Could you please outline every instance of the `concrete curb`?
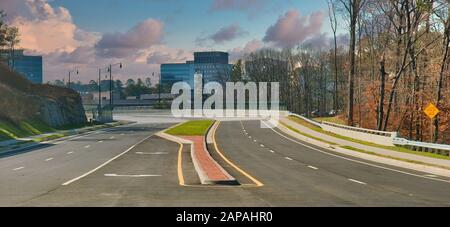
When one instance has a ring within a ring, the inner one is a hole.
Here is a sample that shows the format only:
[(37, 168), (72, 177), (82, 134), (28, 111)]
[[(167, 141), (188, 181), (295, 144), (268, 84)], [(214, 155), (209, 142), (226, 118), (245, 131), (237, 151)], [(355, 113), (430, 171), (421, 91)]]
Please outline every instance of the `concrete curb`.
[(222, 172), (225, 175), (230, 179), (228, 180), (213, 180), (208, 177), (205, 170), (201, 167), (200, 163), (195, 154), (194, 149), (194, 142), (192, 141), (165, 133), (167, 131), (180, 125), (185, 122), (182, 122), (163, 131), (156, 133), (156, 135), (164, 139), (177, 143), (186, 144), (190, 144), (190, 153), (192, 161), (193, 161), (194, 167), (199, 177), (200, 181), (202, 185), (237, 185), (239, 184), (236, 179), (232, 177), (229, 173), (212, 158), (209, 151), (207, 149), (206, 143), (208, 136), (211, 137), (210, 133), (214, 126), (217, 127), (217, 121), (209, 128), (204, 140), (203, 139), (204, 146), (204, 150), (209, 157), (209, 158)]
[(412, 170), (446, 177), (450, 177), (450, 170), (445, 169), (436, 167), (407, 162), (405, 161), (397, 160), (385, 157), (376, 156), (376, 155), (367, 154), (343, 148), (337, 145), (333, 145), (304, 136), (293, 131), (281, 124), (279, 124), (277, 128), (283, 132), (287, 134), (316, 146), (335, 152), (354, 157), (374, 162), (398, 167)]
[(201, 184), (211, 184), (208, 182), (211, 182), (208, 178), (206, 174), (200, 166), (199, 163), (194, 154), (194, 149), (193, 142), (189, 140), (188, 140), (175, 136), (166, 133), (164, 132), (168, 130), (171, 128), (168, 129), (157, 133), (156, 135), (164, 139), (177, 143), (186, 144), (190, 145), (190, 155), (193, 162), (194, 167), (200, 180)]
[(214, 142), (215, 143), (213, 138), (214, 134), (213, 132), (218, 128), (220, 122), (219, 121), (215, 121), (213, 125), (208, 129), (206, 137), (204, 142), (204, 146), (205, 150), (211, 159), (219, 168), (228, 178), (230, 180), (222, 181), (215, 181), (210, 183), (214, 184), (218, 184), (235, 185), (239, 185), (239, 182), (224, 169), (211, 155), (210, 151), (208, 150), (209, 146), (208, 145), (214, 146)]

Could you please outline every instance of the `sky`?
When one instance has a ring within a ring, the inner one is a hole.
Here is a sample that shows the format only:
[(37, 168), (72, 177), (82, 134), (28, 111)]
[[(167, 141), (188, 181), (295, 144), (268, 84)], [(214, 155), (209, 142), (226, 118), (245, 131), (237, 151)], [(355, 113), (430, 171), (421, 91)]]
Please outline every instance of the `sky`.
[[(305, 42), (320, 47), (329, 45), (331, 30), (329, 24), (327, 0), (94, 0), (0, 0), (0, 8), (8, 13), (7, 22), (18, 27), (21, 34), (20, 48), (24, 48), (28, 54), (43, 55), (44, 63), (44, 81), (67, 80), (67, 75), (70, 70), (78, 69), (79, 75), (71, 80), (86, 82), (98, 78), (98, 69), (117, 62), (122, 62), (124, 67), (112, 69), (116, 79), (141, 78), (151, 77), (156, 84), (160, 64), (170, 62), (184, 62), (193, 58), (193, 52), (200, 51), (216, 50), (229, 52), (231, 62), (248, 53), (267, 47), (276, 48), (289, 48)], [(345, 34), (345, 27), (340, 27), (339, 33)]]

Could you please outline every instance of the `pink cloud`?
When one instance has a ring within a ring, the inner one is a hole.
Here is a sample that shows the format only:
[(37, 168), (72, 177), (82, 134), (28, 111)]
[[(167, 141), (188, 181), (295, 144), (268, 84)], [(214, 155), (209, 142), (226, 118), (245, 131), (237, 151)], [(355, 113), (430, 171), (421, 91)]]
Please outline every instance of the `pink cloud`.
[(243, 47), (237, 47), (231, 50), (229, 50), (230, 57), (230, 61), (233, 62), (243, 57), (244, 55), (249, 54), (258, 50), (264, 48), (264, 44), (262, 41), (255, 39), (254, 39), (245, 44)]
[(292, 47), (304, 41), (309, 38), (321, 33), (321, 29), (323, 24), (324, 16), (323, 12), (319, 11), (315, 12), (308, 16), (301, 16), (298, 10), (292, 10), (287, 12), (282, 16), (278, 20), (275, 24), (269, 27), (263, 40), (263, 41), (268, 42), (274, 43), (277, 47)]
[(139, 50), (143, 49), (148, 48), (153, 45), (160, 43), (164, 34), (164, 26), (161, 21), (152, 19), (148, 19), (138, 24), (125, 33), (112, 33), (104, 34), (99, 42), (95, 46), (97, 51), (100, 56), (107, 57), (123, 58), (134, 54)]

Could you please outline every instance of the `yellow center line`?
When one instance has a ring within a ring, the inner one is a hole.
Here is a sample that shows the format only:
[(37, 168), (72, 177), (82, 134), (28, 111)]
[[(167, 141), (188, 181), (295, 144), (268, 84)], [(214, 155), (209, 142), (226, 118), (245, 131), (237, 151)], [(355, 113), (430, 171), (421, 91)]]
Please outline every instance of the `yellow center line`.
[(220, 150), (217, 144), (216, 139), (216, 132), (222, 122), (218, 121), (217, 127), (214, 128), (213, 133), (213, 138), (214, 146), (216, 151), (226, 162), (248, 178), (255, 183), (257, 187), (265, 186), (264, 185), (264, 184), (256, 179), (246, 172), (240, 168), (235, 164), (232, 162), (227, 158), (225, 156)]
[(183, 144), (179, 142), (176, 143), (178, 143), (180, 147), (178, 153), (178, 169), (177, 167), (178, 173), (178, 177), (180, 186), (186, 186), (185, 183), (184, 177), (182, 169), (182, 160)]

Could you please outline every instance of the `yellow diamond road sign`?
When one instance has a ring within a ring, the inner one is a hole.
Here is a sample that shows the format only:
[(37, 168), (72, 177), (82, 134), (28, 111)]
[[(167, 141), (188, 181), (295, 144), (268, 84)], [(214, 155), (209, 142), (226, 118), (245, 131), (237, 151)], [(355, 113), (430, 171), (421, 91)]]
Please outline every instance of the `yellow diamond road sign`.
[(431, 119), (435, 118), (436, 116), (440, 111), (434, 104), (430, 103), (427, 108), (424, 109), (424, 113)]

